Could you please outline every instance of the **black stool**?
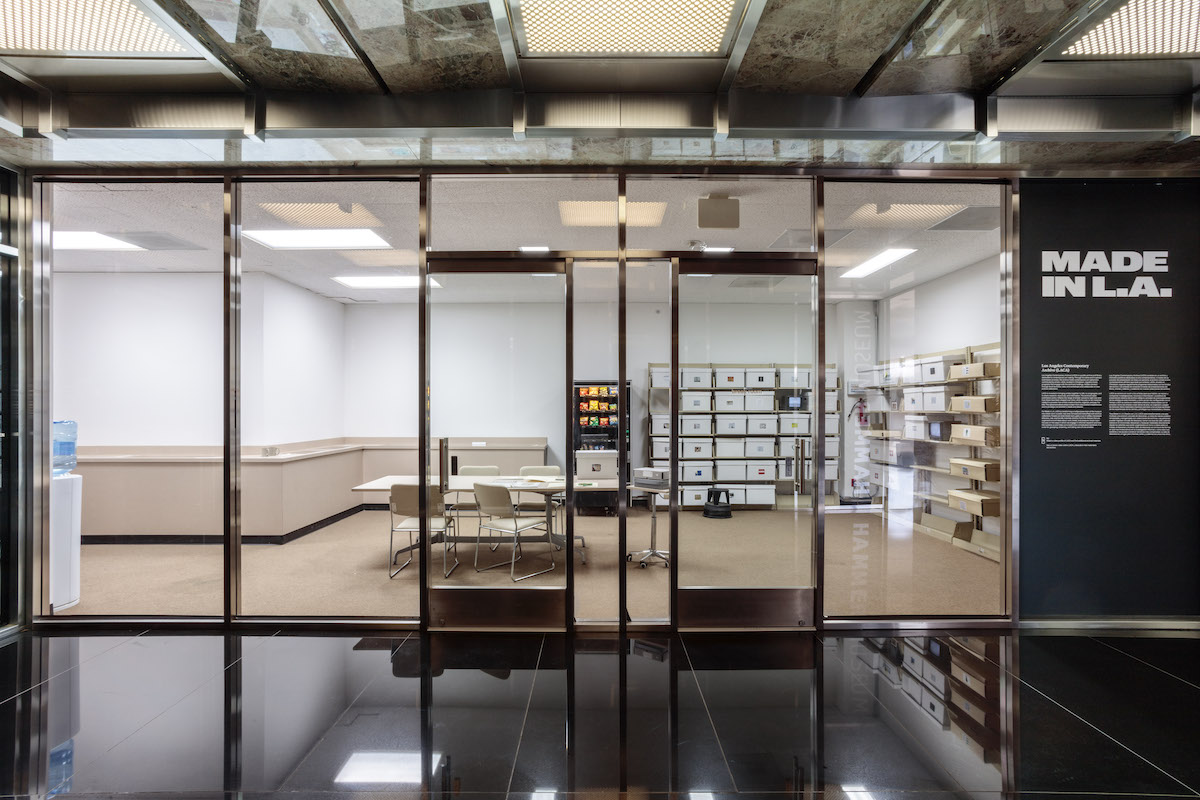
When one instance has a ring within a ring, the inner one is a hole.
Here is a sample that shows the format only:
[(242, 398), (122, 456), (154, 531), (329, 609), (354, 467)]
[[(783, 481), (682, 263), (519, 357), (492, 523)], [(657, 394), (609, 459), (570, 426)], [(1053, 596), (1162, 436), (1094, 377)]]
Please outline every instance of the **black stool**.
[(709, 488), (707, 494), (707, 500), (705, 504), (703, 514), (704, 518), (721, 519), (729, 519), (732, 515), (729, 490), (724, 488)]

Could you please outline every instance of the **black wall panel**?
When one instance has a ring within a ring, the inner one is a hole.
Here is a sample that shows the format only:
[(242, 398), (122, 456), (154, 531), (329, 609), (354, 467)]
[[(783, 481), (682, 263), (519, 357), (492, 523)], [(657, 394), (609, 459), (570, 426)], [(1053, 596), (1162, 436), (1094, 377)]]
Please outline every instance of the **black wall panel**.
[(1053, 616), (1200, 615), (1200, 437), (1197, 426), (1200, 359), (1200, 181), (1110, 180), (1098, 181), (1024, 180), (1020, 188), (1020, 371), (1021, 379), (1020, 590), (1022, 619)]

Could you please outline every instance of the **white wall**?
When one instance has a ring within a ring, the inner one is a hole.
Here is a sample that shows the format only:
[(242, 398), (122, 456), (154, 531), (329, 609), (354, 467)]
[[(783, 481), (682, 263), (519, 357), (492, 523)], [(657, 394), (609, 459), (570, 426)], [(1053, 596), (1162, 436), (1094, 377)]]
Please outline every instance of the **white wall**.
[(431, 435), (436, 436), (547, 437), (551, 452), (547, 462), (565, 467), (564, 341), (563, 337), (564, 311), (561, 305), (547, 303), (513, 304), (439, 304), (430, 311), (430, 379)]
[(812, 316), (810, 308), (786, 304), (699, 304), (685, 303), (680, 305), (680, 363), (814, 363), (815, 355), (812, 339)]
[(1001, 264), (999, 256), (994, 256), (880, 301), (879, 306), (880, 340), (879, 355), (881, 359), (956, 349), (965, 346), (1000, 341), (1001, 316), (1000, 303)]
[(75, 419), (79, 424), (79, 445), (220, 445), (222, 438), (223, 304), (222, 274), (216, 273), (59, 273), (54, 276), (52, 300), (53, 419)]
[(345, 435), (351, 437), (416, 437), (418, 433), (417, 383), (418, 379), (419, 336), (417, 306), (413, 304), (359, 304), (345, 306), (344, 401)]
[(316, 440), (343, 436), (344, 419), (343, 358), (345, 349), (344, 305), (269, 275), (264, 275), (262, 331), (263, 351), (263, 387), (261, 428), (244, 430), (244, 441), (250, 445)]
[[(219, 444), (221, 440), (221, 275), (143, 274), (62, 274), (55, 279), (55, 417), (79, 419), (82, 444)], [(248, 447), (344, 436), (417, 436), (418, 417), (416, 392), (418, 345), (415, 304), (342, 305), (264, 273), (248, 273), (243, 280), (242, 357), (242, 438)], [(432, 433), (455, 436), (546, 436), (551, 442), (550, 463), (564, 465), (562, 306), (555, 304), (438, 304), (431, 314)], [(809, 362), (812, 358), (809, 309), (786, 305), (738, 304), (686, 304), (681, 308), (682, 360), (711, 362)], [(632, 385), (633, 453), (643, 453), (647, 364), (669, 361), (670, 329), (667, 303), (634, 303), (628, 307), (628, 370)], [(575, 375), (581, 378), (615, 378), (618, 369), (615, 303), (576, 304)], [(832, 318), (826, 331), (836, 338)]]

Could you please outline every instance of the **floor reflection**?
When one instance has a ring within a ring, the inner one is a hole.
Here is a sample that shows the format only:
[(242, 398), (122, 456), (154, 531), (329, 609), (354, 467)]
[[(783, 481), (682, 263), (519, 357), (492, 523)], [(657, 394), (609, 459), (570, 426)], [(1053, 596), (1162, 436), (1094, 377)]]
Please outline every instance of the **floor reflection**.
[(341, 795), (385, 792), (392, 796), (488, 795), (543, 800), (594, 792), (686, 795), (687, 800), (714, 800), (724, 795), (812, 798), (1010, 797), (1024, 792), (1196, 796), (1194, 709), (1200, 707), (1200, 686), (1194, 681), (1200, 639), (1039, 636), (820, 637), (809, 634), (682, 634), (622, 639), (607, 635), (412, 633), (392, 636), (174, 635), (135, 632), (120, 635), (19, 637), (0, 647), (0, 794), (41, 796), (147, 794)]

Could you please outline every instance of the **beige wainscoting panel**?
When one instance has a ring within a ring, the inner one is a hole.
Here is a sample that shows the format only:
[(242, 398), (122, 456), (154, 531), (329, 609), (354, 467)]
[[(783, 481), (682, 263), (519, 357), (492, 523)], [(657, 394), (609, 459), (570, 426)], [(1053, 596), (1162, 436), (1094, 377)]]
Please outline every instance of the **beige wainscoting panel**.
[(222, 463), (208, 460), (164, 462), (130, 461), (107, 461), (91, 463), (81, 460), (75, 471), (82, 476), (82, 513), (81, 532), (84, 536), (105, 535), (223, 535), (223, 518)]

